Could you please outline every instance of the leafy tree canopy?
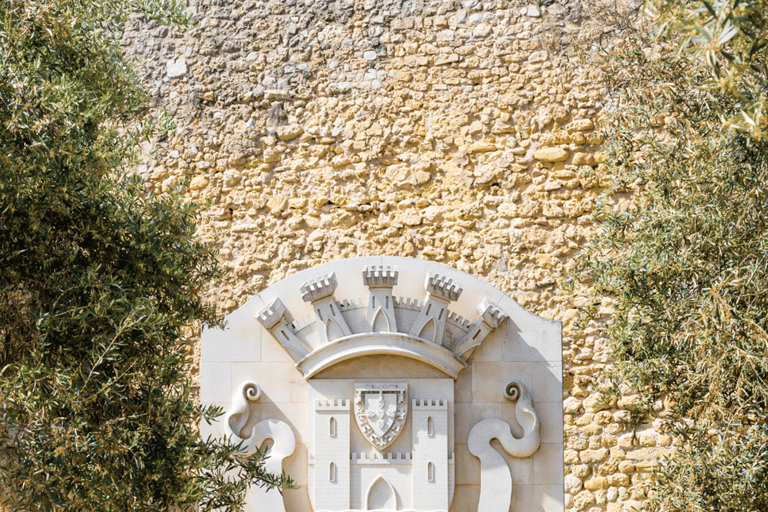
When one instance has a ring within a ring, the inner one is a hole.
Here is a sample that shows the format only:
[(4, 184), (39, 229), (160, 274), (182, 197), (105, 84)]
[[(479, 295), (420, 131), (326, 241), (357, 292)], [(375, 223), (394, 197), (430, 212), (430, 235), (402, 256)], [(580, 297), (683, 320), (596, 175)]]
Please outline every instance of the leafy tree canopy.
[[(164, 23), (185, 25), (188, 21), (177, 0), (0, 0), (0, 490), (12, 510), (168, 510), (171, 506), (237, 509), (250, 482), (272, 485), (286, 484), (286, 479), (264, 473), (262, 457), (240, 460), (236, 447), (202, 439), (195, 424), (219, 411), (200, 409), (190, 391), (190, 352), (182, 333), (197, 322), (217, 324), (214, 309), (203, 301), (204, 286), (219, 273), (213, 247), (195, 240), (195, 205), (174, 194), (160, 198), (144, 193), (143, 182), (125, 173), (138, 139), (150, 133), (153, 124), (144, 118), (138, 129), (128, 130), (126, 122), (139, 120), (148, 98), (131, 64), (123, 60), (116, 38), (129, 13), (137, 11)], [(237, 478), (224, 476), (229, 469)]]
[(615, 313), (606, 330), (617, 362), (605, 373), (610, 382), (629, 384), (644, 396), (635, 413), (637, 422), (656, 414), (664, 428), (675, 434), (675, 451), (655, 476), (654, 496), (648, 503), (649, 510), (678, 511), (768, 511), (768, 247), (768, 139), (765, 128), (766, 88), (766, 0), (709, 3), (678, 0), (659, 0), (646, 3), (651, 18), (637, 20), (639, 28), (624, 34), (623, 41), (601, 62), (611, 89), (613, 109), (606, 122), (609, 159), (607, 171), (614, 179), (606, 204), (614, 194), (635, 192), (635, 207), (623, 210), (603, 207), (603, 231), (579, 258), (573, 274), (577, 283), (592, 287), (595, 298), (613, 297)]

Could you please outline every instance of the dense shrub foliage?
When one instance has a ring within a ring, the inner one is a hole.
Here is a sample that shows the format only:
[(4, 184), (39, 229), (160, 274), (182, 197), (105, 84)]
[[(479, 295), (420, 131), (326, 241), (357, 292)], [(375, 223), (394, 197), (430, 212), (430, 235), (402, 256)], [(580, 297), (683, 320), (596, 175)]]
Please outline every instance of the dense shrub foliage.
[[(147, 136), (152, 124), (145, 119), (138, 129), (126, 129), (125, 122), (138, 120), (147, 98), (132, 66), (122, 60), (115, 37), (129, 12), (162, 13), (161, 22), (186, 24), (186, 17), (176, 3), (133, 0), (0, 0), (0, 408), (0, 494), (14, 510), (166, 510), (173, 506), (236, 509), (252, 479), (263, 484), (283, 484), (283, 479), (264, 473), (261, 457), (241, 461), (234, 447), (201, 438), (196, 423), (217, 411), (202, 411), (190, 391), (190, 351), (181, 333), (196, 322), (216, 324), (214, 309), (203, 302), (203, 287), (218, 271), (213, 247), (195, 240), (196, 206), (173, 194), (160, 198), (143, 193), (143, 183), (123, 173), (139, 138)], [(228, 468), (240, 477), (224, 478)]]
[[(613, 110), (606, 121), (610, 157), (608, 170), (615, 182), (605, 199), (603, 231), (582, 256), (574, 273), (577, 281), (594, 287), (595, 298), (613, 297), (616, 311), (607, 330), (617, 362), (605, 375), (611, 382), (635, 387), (645, 399), (637, 405), (637, 421), (642, 421), (651, 410), (660, 414), (663, 427), (675, 433), (676, 450), (655, 476), (655, 493), (648, 506), (656, 511), (768, 511), (768, 251), (768, 136), (765, 118), (768, 79), (766, 18), (768, 5), (766, 1), (709, 3), (665, 0), (648, 2), (638, 30), (626, 32), (623, 39), (602, 63), (611, 86)], [(637, 190), (635, 207), (623, 210), (609, 208), (611, 196)]]

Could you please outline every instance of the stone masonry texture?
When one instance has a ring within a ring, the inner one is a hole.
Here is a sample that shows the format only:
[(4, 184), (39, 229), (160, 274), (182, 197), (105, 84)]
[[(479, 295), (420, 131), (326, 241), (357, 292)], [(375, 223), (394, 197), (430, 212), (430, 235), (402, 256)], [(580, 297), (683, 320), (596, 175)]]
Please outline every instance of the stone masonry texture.
[[(558, 284), (573, 258), (600, 226), (591, 214), (602, 189), (600, 115), (606, 94), (595, 73), (565, 66), (562, 49), (579, 36), (586, 14), (577, 2), (544, 0), (541, 4), (495, 0), (187, 0), (196, 26), (189, 31), (163, 27), (133, 15), (122, 38), (125, 56), (138, 62), (155, 110), (164, 109), (177, 126), (170, 134), (146, 143), (136, 172), (146, 179), (146, 188), (162, 194), (182, 185), (186, 196), (207, 205), (199, 221), (200, 238), (218, 243), (225, 277), (211, 286), (209, 296), (223, 315), (233, 311), (252, 295), (292, 273), (333, 259), (371, 255), (411, 256), (440, 262), (485, 279), (534, 313), (563, 322), (566, 510), (591, 512), (636, 510), (646, 497), (648, 477), (670, 447), (672, 439), (656, 433), (651, 422), (635, 434), (623, 424), (635, 397), (629, 389), (619, 402), (605, 403), (591, 388), (600, 369), (611, 361), (597, 320), (578, 334), (572, 328), (580, 302), (562, 293)], [(604, 321), (612, 311), (607, 300), (600, 311)]]

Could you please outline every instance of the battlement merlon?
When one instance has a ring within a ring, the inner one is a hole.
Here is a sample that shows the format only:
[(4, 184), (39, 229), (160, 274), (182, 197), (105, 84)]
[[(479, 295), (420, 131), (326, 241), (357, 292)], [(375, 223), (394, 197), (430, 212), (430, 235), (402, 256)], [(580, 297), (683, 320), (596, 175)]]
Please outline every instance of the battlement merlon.
[(497, 328), (509, 317), (506, 313), (498, 307), (490, 302), (489, 298), (484, 298), (479, 307), (478, 310), (482, 319), (488, 326), (492, 330)]
[(369, 454), (364, 452), (351, 452), (350, 457), (352, 464), (368, 464), (372, 465), (383, 464), (412, 464), (412, 456), (411, 452), (396, 452), (374, 453)]
[(256, 315), (259, 321), (289, 353), (295, 361), (300, 361), (312, 351), (311, 347), (307, 345), (305, 341), (299, 338), (291, 324), (292, 320), (290, 313), (279, 298), (275, 298), (266, 308)]
[(261, 311), (256, 316), (258, 320), (266, 329), (271, 330), (283, 320), (288, 324), (293, 320), (285, 306), (278, 297), (271, 302)]
[(448, 410), (448, 401), (443, 399), (412, 399), (412, 411), (437, 410)]
[(336, 277), (335, 272), (324, 275), (306, 282), (300, 287), (301, 296), (304, 302), (314, 302), (317, 300), (333, 294), (338, 284)]
[(398, 267), (385, 266), (381, 265), (371, 265), (364, 268), (362, 273), (364, 284), (368, 287), (393, 287), (397, 285), (399, 273)]
[(509, 317), (506, 313), (495, 305), (491, 303), (489, 299), (485, 298), (478, 307), (479, 317), (472, 323), (468, 332), (452, 349), (455, 355), (465, 358), (470, 357), (473, 352), (484, 340), (489, 334), (503, 323)]
[(335, 399), (333, 400), (321, 400), (316, 403), (315, 408), (316, 411), (350, 411), (350, 400), (346, 399)]
[(450, 302), (457, 300), (461, 294), (463, 290), (460, 284), (445, 276), (438, 274), (433, 274), (429, 273), (425, 282), (426, 291), (430, 294), (438, 297)]

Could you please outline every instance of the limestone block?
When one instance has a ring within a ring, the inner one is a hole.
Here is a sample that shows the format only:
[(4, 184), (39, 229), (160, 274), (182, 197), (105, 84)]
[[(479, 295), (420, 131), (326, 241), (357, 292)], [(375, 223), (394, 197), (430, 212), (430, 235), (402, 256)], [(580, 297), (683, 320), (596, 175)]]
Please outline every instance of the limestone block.
[(564, 458), (565, 464), (578, 464), (580, 461), (579, 456), (579, 452), (575, 450), (569, 449), (564, 450)]
[(584, 450), (579, 453), (579, 457), (582, 463), (592, 463), (601, 462), (607, 459), (609, 455), (609, 451), (606, 449), (598, 449), (594, 450), (590, 449), (591, 450)]
[(268, 199), (267, 203), (267, 207), (271, 211), (276, 212), (283, 211), (288, 205), (288, 199), (284, 195), (278, 194)]
[(656, 445), (656, 437), (654, 432), (642, 432), (639, 437), (639, 442), (640, 446), (647, 447), (652, 447)]
[(210, 181), (208, 177), (203, 175), (199, 175), (194, 178), (190, 181), (189, 186), (190, 190), (200, 190), (206, 187)]
[(599, 474), (604, 475), (610, 475), (616, 473), (618, 470), (618, 462), (610, 460), (599, 465), (598, 470)]
[(572, 474), (576, 476), (581, 479), (586, 478), (590, 473), (590, 469), (588, 465), (579, 464), (572, 467)]
[(534, 158), (541, 161), (548, 162), (558, 162), (567, 160), (569, 156), (568, 150), (562, 148), (556, 147), (544, 147), (539, 149), (534, 152)]
[(584, 490), (575, 495), (573, 499), (575, 508), (580, 511), (588, 508), (595, 504), (596, 500), (594, 495), (591, 491)]
[(593, 121), (590, 119), (580, 119), (570, 122), (566, 127), (567, 130), (572, 131), (587, 131), (593, 129), (594, 127)]
[(637, 439), (636, 435), (632, 432), (623, 435), (618, 438), (618, 446), (624, 450), (628, 450), (635, 446)]
[(623, 486), (628, 486), (630, 482), (629, 478), (626, 474), (622, 473), (614, 474), (608, 476), (609, 484), (612, 486), (620, 487)]
[(635, 463), (631, 461), (621, 461), (619, 464), (619, 470), (620, 472), (625, 474), (632, 473), (635, 471)]
[(188, 72), (187, 61), (183, 56), (175, 60), (173, 59), (167, 61), (166, 66), (166, 73), (169, 78), (178, 78), (184, 76)]
[(571, 474), (564, 478), (564, 487), (565, 491), (572, 494), (576, 494), (581, 490), (582, 486), (582, 480), (575, 475)]
[(300, 136), (304, 131), (300, 125), (296, 124), (289, 124), (291, 125), (281, 126), (277, 128), (277, 135), (280, 140), (287, 141), (292, 140)]
[(567, 448), (573, 449), (578, 451), (587, 449), (589, 445), (588, 440), (578, 437), (571, 437), (567, 439), (565, 444)]
[(574, 397), (570, 397), (563, 401), (563, 409), (566, 414), (577, 414), (583, 410), (582, 405), (582, 401)]
[(616, 448), (611, 448), (610, 451), (610, 456), (612, 459), (621, 461), (626, 459), (626, 452), (620, 449)]
[(608, 488), (608, 483), (608, 479), (604, 477), (600, 476), (596, 476), (587, 480), (584, 484), (584, 488), (590, 491), (595, 491)]
[(572, 164), (575, 165), (585, 165), (592, 166), (597, 164), (594, 155), (588, 153), (576, 152), (573, 159)]

